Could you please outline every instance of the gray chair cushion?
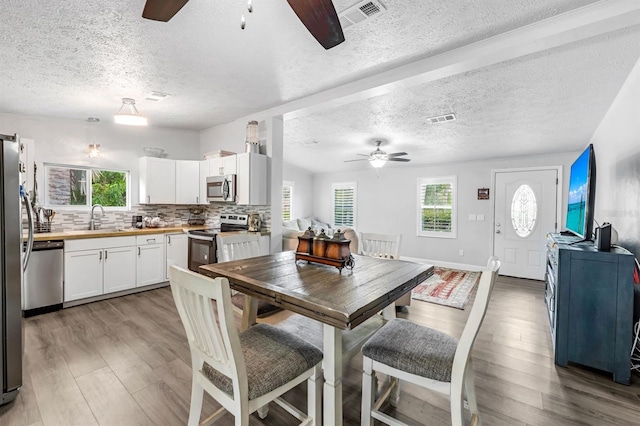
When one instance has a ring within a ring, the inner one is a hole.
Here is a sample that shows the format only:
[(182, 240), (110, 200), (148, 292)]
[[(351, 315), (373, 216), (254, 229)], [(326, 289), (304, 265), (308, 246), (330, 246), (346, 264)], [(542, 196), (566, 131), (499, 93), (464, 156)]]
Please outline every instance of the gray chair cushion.
[[(289, 382), (316, 365), (322, 360), (322, 352), (316, 347), (289, 333), (266, 324), (258, 324), (239, 334), (240, 342), (246, 365), (248, 381), (248, 398), (251, 400), (263, 395)], [(233, 386), (230, 378), (220, 373), (205, 362), (201, 372), (217, 387), (229, 395), (233, 395)]]
[(457, 339), (439, 331), (424, 327), (403, 319), (393, 319), (383, 326), (362, 348), (363, 355), (369, 358), (402, 371), (439, 381), (450, 382), (454, 356), (458, 343)]

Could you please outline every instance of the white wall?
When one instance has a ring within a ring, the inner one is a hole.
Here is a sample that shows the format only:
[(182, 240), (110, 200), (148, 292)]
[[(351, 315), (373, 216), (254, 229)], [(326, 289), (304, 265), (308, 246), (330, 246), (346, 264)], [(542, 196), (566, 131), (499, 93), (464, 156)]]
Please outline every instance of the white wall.
[[(131, 198), (133, 206), (138, 204), (138, 158), (144, 155), (143, 147), (158, 147), (166, 150), (167, 158), (178, 159), (191, 159), (195, 160), (200, 158), (199, 132), (161, 128), (124, 126), (109, 122), (89, 123), (83, 120), (58, 119), (0, 113), (0, 133), (5, 134), (17, 133), (22, 137), (35, 140), (35, 158), (38, 168), (38, 184), (42, 196), (44, 187), (42, 162), (76, 165), (89, 165), (120, 170), (127, 170), (131, 172)], [(101, 146), (101, 157), (94, 159), (88, 159), (88, 145), (91, 138)]]
[(596, 201), (595, 218), (599, 223), (610, 222), (619, 233), (619, 244), (632, 251), (637, 257), (640, 253), (640, 84), (640, 59), (632, 71), (592, 137), (596, 161)]
[(287, 163), (284, 163), (283, 174), (283, 181), (294, 181), (293, 206), (293, 214), (292, 218), (305, 218), (313, 216), (313, 175), (305, 170)]
[[(314, 174), (313, 211), (320, 220), (331, 222), (331, 183), (336, 182), (357, 181), (357, 230), (362, 232), (401, 233), (403, 237), (401, 256), (475, 265), (484, 265), (491, 254), (491, 245), (493, 234), (491, 207), (494, 199), (493, 188), (489, 200), (477, 200), (477, 188), (491, 188), (491, 171), (495, 169), (564, 165), (564, 182), (568, 179), (569, 168), (579, 152), (554, 155), (458, 163), (424, 167), (399, 166), (381, 168), (377, 177), (375, 169), (357, 172), (334, 174)], [(417, 237), (417, 179), (421, 177), (432, 177), (458, 175), (458, 237), (454, 239)], [(484, 214), (485, 222), (469, 221), (468, 214)], [(465, 255), (461, 258), (458, 253), (461, 248)], [(565, 205), (567, 194), (562, 194)]]

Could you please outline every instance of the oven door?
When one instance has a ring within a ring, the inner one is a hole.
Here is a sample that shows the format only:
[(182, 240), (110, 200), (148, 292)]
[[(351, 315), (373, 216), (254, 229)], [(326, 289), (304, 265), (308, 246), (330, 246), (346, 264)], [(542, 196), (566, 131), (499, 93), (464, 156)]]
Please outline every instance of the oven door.
[(215, 243), (215, 237), (209, 237), (193, 235), (189, 235), (188, 258), (188, 266), (191, 271), (198, 272), (199, 266), (216, 263), (216, 259), (215, 254), (216, 250)]

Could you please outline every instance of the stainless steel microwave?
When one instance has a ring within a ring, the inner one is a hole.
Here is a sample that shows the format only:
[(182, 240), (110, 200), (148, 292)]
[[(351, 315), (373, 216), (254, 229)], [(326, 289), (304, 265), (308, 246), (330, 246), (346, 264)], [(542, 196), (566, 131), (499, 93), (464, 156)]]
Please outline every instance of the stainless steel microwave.
[(207, 183), (207, 202), (236, 202), (236, 175), (226, 175), (224, 176), (215, 176), (207, 177), (206, 181)]

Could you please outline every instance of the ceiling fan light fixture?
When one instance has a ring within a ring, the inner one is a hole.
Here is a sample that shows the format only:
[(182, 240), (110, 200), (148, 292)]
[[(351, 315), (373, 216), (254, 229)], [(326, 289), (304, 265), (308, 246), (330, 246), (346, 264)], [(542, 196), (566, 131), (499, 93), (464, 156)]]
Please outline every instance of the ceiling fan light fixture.
[(371, 165), (375, 168), (380, 168), (384, 166), (386, 162), (386, 159), (382, 158), (370, 158), (369, 161)]
[(114, 116), (114, 122), (118, 124), (136, 126), (148, 126), (148, 121), (146, 117), (140, 114), (135, 106), (135, 100), (131, 98), (122, 98), (122, 105), (119, 110)]

